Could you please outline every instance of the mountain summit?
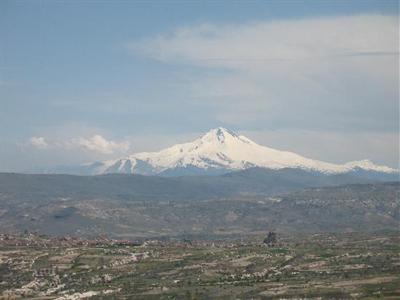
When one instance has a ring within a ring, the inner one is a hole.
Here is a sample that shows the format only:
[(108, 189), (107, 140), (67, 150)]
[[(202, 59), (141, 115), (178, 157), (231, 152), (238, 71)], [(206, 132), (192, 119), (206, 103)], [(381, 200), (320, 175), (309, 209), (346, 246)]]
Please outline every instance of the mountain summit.
[(178, 144), (157, 152), (141, 152), (120, 159), (83, 165), (81, 173), (88, 174), (120, 173), (150, 175), (168, 175), (172, 176), (194, 174), (219, 174), (231, 171), (247, 169), (253, 167), (258, 167), (272, 169), (295, 168), (328, 174), (343, 173), (360, 170), (387, 173), (395, 173), (399, 171), (388, 167), (376, 165), (368, 160), (352, 162), (341, 165), (310, 159), (289, 151), (282, 151), (259, 145), (244, 136), (222, 127), (219, 127), (211, 130), (193, 142)]

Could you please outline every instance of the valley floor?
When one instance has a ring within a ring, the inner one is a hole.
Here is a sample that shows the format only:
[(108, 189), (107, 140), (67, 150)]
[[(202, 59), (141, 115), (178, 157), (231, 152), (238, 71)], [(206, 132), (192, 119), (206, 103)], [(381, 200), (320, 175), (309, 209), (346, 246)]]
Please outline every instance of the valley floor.
[(29, 234), (19, 236), (11, 235), (0, 235), (0, 299), (28, 298), (33, 299), (217, 299), (286, 299), (294, 298), (345, 299), (400, 299), (400, 239), (397, 232), (377, 234), (361, 233), (279, 236), (276, 244), (268, 246), (262, 243), (263, 237), (255, 238), (245, 241), (147, 241), (141, 244), (107, 239), (85, 240), (70, 238), (50, 238)]

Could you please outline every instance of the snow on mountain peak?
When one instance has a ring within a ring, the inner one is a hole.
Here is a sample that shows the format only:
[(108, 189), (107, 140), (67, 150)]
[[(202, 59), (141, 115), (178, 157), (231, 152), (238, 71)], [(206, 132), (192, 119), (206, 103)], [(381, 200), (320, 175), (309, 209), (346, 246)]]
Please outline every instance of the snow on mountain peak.
[(394, 173), (399, 171), (397, 170), (386, 166), (382, 166), (374, 164), (371, 160), (367, 159), (362, 160), (349, 162), (343, 165), (351, 169), (355, 169), (357, 168), (367, 170), (383, 172), (388, 173)]
[(238, 135), (232, 131), (222, 127), (217, 127), (219, 128), (212, 129), (202, 136), (200, 139), (201, 140), (205, 142), (214, 142), (223, 143), (227, 140), (230, 139), (234, 139), (238, 138)]
[(288, 151), (282, 151), (259, 145), (251, 140), (228, 129), (221, 127), (217, 127), (209, 131), (199, 138), (192, 142), (175, 145), (157, 152), (146, 152), (136, 153), (124, 158), (113, 161), (104, 162), (102, 167), (97, 167), (98, 172), (103, 173), (135, 173), (148, 175), (161, 174), (165, 172), (182, 168), (189, 168), (206, 171), (215, 170), (225, 171), (240, 170), (252, 167), (262, 167), (272, 169), (293, 168), (297, 168), (325, 173), (342, 173), (360, 169), (391, 173), (399, 171), (385, 166), (379, 166), (367, 160), (352, 162), (342, 165), (334, 164), (310, 159)]

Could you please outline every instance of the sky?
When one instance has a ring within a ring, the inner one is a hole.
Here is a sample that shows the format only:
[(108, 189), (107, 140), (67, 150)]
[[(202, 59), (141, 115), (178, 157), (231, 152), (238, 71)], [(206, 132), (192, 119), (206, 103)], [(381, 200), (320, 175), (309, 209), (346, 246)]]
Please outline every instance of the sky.
[(307, 157), (337, 163), (369, 158), (376, 163), (395, 167), (399, 166), (399, 3), (391, 0), (314, 1), (101, 1), (10, 1), (0, 1), (0, 172), (33, 172), (56, 166), (115, 158), (141, 151), (155, 151), (177, 143), (189, 141), (215, 127), (222, 126), (243, 134), (260, 144), (279, 149), (292, 151)]

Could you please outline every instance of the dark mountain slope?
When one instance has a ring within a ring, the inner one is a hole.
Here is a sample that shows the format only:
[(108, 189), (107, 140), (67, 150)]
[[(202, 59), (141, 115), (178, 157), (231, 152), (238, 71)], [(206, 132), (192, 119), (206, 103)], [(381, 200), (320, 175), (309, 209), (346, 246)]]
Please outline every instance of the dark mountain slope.
[(39, 197), (72, 197), (76, 199), (83, 199), (99, 197), (119, 197), (146, 200), (191, 200), (230, 197), (245, 194), (256, 194), (269, 195), (311, 187), (330, 186), (352, 183), (365, 183), (372, 182), (372, 180), (346, 174), (334, 175), (328, 175), (296, 169), (288, 169), (274, 170), (259, 168), (254, 168), (217, 176), (186, 176), (169, 178), (165, 177), (121, 174), (111, 174), (95, 176), (53, 175), (37, 175), (0, 173), (0, 192), (14, 195), (19, 198), (27, 200)]

